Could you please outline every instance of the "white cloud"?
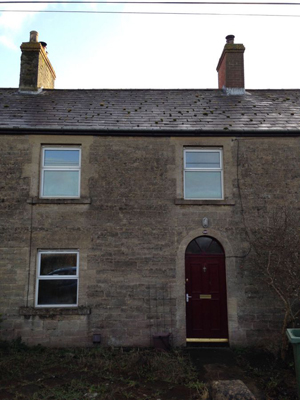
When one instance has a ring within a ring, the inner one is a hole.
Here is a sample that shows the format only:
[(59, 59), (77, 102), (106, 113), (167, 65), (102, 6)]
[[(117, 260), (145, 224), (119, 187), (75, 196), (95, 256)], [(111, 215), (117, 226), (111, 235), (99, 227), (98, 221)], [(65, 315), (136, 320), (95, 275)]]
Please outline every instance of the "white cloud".
[[(47, 41), (50, 57), (57, 74), (56, 88), (63, 88), (146, 88), (217, 88), (216, 66), (225, 44), (225, 36), (233, 33), (236, 37), (235, 42), (244, 44), (246, 48), (245, 57), (245, 80), (247, 89), (272, 88), (282, 87), (289, 88), (300, 87), (298, 68), (297, 38), (299, 34), (299, 19), (293, 18), (231, 16), (227, 15), (242, 13), (255, 14), (281, 13), (292, 14), (293, 8), (272, 8), (253, 6), (208, 6), (127, 5), (93, 4), (75, 5), (63, 4), (59, 5), (19, 4), (18, 8), (37, 11), (33, 13), (0, 13), (0, 45), (5, 50), (19, 48), (20, 43), (29, 40), (29, 31), (33, 29), (41, 32), (41, 39)], [(47, 7), (51, 10), (59, 9), (64, 10), (77, 9), (107, 11), (180, 12), (225, 13), (226, 15), (202, 16), (171, 15), (85, 14), (45, 14), (37, 12)], [(16, 55), (10, 50), (11, 57)], [(4, 64), (8, 64), (8, 55)]]
[(24, 10), (24, 12), (0, 12), (0, 44), (11, 50), (19, 50), (19, 45), (17, 37), (18, 33), (22, 31), (24, 25), (35, 18), (38, 12), (47, 8), (47, 4), (25, 4), (3, 4), (1, 8), (4, 10)]
[[(17, 32), (21, 30), (23, 25), (27, 20), (32, 18), (38, 11), (43, 10), (47, 8), (47, 4), (10, 4), (4, 5), (2, 7), (3, 10), (23, 10), (26, 12), (4, 12), (0, 13), (0, 28), (7, 30), (5, 31)], [(35, 12), (29, 12), (33, 10)]]
[(12, 50), (19, 50), (18, 46), (16, 46), (12, 39), (10, 37), (3, 35), (1, 36), (0, 37), (0, 43), (6, 47)]

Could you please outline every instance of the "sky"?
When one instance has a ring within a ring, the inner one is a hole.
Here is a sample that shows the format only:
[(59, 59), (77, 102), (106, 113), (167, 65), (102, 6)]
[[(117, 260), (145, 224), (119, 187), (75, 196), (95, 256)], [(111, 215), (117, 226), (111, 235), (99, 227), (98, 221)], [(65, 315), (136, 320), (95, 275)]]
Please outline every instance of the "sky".
[[(28, 42), (30, 31), (35, 30), (39, 32), (39, 40), (47, 42), (48, 57), (56, 73), (55, 89), (149, 88), (158, 89), (178, 88), (216, 89), (218, 85), (216, 67), (226, 41), (225, 37), (230, 34), (235, 35), (235, 43), (243, 43), (246, 49), (244, 54), (245, 70), (245, 89), (300, 89), (300, 5), (236, 5), (142, 4), (5, 4), (0, 0), (0, 10), (28, 10), (23, 13), (13, 13), (0, 11), (0, 87), (18, 88), (21, 52), (20, 48), (21, 42)], [(58, 10), (111, 11), (123, 13), (110, 14), (42, 13), (43, 10)], [(125, 12), (142, 12), (198, 13), (207, 15), (191, 15), (125, 14)], [(256, 16), (260, 14), (275, 15), (291, 15), (286, 17), (268, 16)], [(252, 14), (247, 16), (239, 14)]]

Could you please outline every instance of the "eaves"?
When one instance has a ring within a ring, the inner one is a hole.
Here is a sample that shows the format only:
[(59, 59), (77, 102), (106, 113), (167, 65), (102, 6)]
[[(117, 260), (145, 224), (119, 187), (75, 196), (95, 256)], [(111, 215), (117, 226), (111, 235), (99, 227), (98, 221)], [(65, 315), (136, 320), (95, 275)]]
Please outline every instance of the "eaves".
[(50, 128), (43, 129), (39, 128), (6, 128), (0, 127), (0, 135), (56, 135), (89, 136), (116, 136), (139, 137), (220, 137), (296, 137), (300, 136), (300, 127), (297, 129), (258, 129), (254, 130), (248, 129), (237, 129), (217, 130), (211, 129), (207, 130), (199, 129), (171, 129), (166, 128), (160, 129), (96, 129), (93, 128), (75, 129), (64, 128), (66, 129)]

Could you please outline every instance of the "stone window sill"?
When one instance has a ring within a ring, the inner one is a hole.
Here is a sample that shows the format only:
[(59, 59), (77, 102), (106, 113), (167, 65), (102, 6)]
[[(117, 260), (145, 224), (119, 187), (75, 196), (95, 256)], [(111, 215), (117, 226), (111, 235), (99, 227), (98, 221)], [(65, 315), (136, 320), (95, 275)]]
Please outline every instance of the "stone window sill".
[(82, 306), (83, 307), (65, 308), (56, 308), (52, 307), (46, 308), (22, 307), (19, 308), (19, 315), (26, 316), (24, 317), (36, 316), (51, 317), (57, 315), (87, 315), (91, 314), (91, 310), (90, 307), (86, 307)]
[(216, 205), (223, 206), (233, 206), (235, 205), (235, 201), (230, 199), (220, 200), (193, 200), (179, 199), (175, 199), (174, 203), (176, 204), (174, 205), (211, 205), (218, 206)]
[(27, 201), (28, 204), (91, 204), (91, 198), (70, 199), (58, 199), (60, 198), (53, 199), (39, 198), (35, 197), (33, 198), (29, 198)]

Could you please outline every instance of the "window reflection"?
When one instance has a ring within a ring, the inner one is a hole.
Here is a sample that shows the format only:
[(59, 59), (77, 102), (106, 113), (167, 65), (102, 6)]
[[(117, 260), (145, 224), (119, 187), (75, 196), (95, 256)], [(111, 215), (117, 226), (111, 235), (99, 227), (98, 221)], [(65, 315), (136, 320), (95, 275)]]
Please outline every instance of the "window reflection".
[(189, 243), (186, 250), (186, 254), (224, 254), (224, 251), (222, 247), (219, 242), (215, 239), (211, 237), (206, 236), (203, 236), (196, 238)]
[(38, 268), (36, 302), (36, 306), (76, 306), (78, 302), (77, 296), (78, 292), (78, 275), (79, 255), (78, 251), (55, 251), (45, 250), (39, 252), (38, 262), (39, 260)]
[(39, 282), (39, 287), (38, 304), (43, 305), (76, 305), (77, 301), (77, 279), (72, 279), (50, 280), (42, 280), (42, 278)]

